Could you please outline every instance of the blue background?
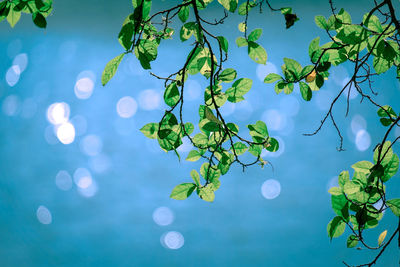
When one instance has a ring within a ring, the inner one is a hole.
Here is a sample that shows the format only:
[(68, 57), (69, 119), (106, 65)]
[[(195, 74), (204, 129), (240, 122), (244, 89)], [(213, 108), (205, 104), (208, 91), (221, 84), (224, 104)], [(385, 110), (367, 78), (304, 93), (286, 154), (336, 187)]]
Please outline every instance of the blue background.
[[(308, 44), (316, 35), (327, 41), (323, 31), (315, 26), (313, 17), (319, 14), (330, 15), (329, 1), (280, 1), (276, 6), (291, 6), (300, 18), (293, 28), (286, 31), (282, 15), (264, 9), (262, 14), (252, 13), (249, 20), (249, 29), (262, 27), (264, 31), (260, 41), (268, 53), (268, 68), (262, 68), (248, 58), (245, 48), (235, 48), (234, 39), (241, 34), (236, 25), (243, 19), (232, 15), (216, 33), (227, 34), (232, 53), (225, 66), (237, 69), (239, 77), (253, 78), (254, 83), (245, 103), (239, 104), (227, 118), (238, 123), (242, 130), (247, 123), (267, 118), (268, 111), (277, 109), (281, 114), (282, 123), (269, 133), (283, 141), (279, 156), (267, 155), (265, 159), (273, 164), (262, 169), (255, 165), (244, 172), (236, 165), (221, 179), (222, 185), (213, 204), (207, 203), (194, 196), (183, 202), (169, 199), (170, 192), (177, 183), (190, 182), (189, 172), (201, 164), (178, 160), (173, 153), (163, 153), (155, 140), (146, 139), (138, 130), (146, 123), (159, 121), (166, 106), (161, 102), (153, 111), (143, 108), (143, 91), (150, 89), (162, 97), (163, 83), (142, 70), (133, 55), (126, 56), (113, 80), (105, 87), (101, 86), (100, 79), (103, 68), (109, 60), (123, 51), (116, 38), (124, 19), (131, 11), (131, 1), (90, 1), (55, 1), (53, 14), (49, 17), (47, 30), (40, 30), (32, 24), (30, 16), (24, 15), (13, 30), (4, 20), (0, 25), (0, 148), (0, 266), (322, 266), (340, 266), (342, 260), (354, 264), (365, 263), (374, 257), (375, 253), (346, 248), (347, 229), (345, 235), (330, 242), (326, 232), (326, 225), (334, 216), (330, 203), (329, 187), (335, 184), (335, 176), (359, 160), (372, 160), (372, 149), (381, 139), (386, 129), (379, 123), (375, 108), (358, 96), (351, 100), (349, 117), (345, 118), (346, 99), (342, 96), (334, 111), (344, 138), (344, 152), (337, 152), (338, 136), (329, 121), (316, 136), (306, 137), (301, 134), (314, 131), (326, 112), (326, 102), (339, 92), (342, 81), (351, 74), (351, 65), (344, 65), (334, 70), (332, 76), (308, 104), (302, 100), (297, 87), (291, 96), (275, 94), (272, 85), (264, 84), (261, 79), (275, 66), (279, 70), (283, 57), (296, 58), (303, 66), (308, 64)], [(48, 107), (55, 102), (67, 102), (70, 108), (70, 119), (78, 115), (86, 121), (87, 127), (71, 144), (65, 145), (56, 140), (46, 114)], [(153, 72), (162, 75), (177, 71), (183, 63), (192, 41), (181, 44), (177, 35), (161, 44), (157, 61), (153, 63)], [(72, 177), (77, 168), (88, 169), (98, 189), (93, 196), (86, 198), (75, 182), (70, 190), (60, 190), (55, 183), (57, 172), (65, 169)], [(378, 103), (390, 104), (399, 112), (399, 85), (393, 69), (374, 82)], [(197, 106), (201, 101), (206, 80), (198, 75), (190, 77), (195, 99), (185, 102), (185, 113), (188, 120), (197, 123)], [(95, 159), (82, 152), (82, 141), (86, 135), (96, 135), (102, 142), (101, 158), (105, 163), (102, 170), (96, 169)], [(357, 114), (364, 118), (371, 143), (365, 151), (358, 150), (350, 124)], [(94, 89), (90, 99), (78, 99), (73, 92), (78, 75), (83, 71), (93, 71)], [(27, 53), (28, 64), (15, 87), (7, 83), (6, 74), (17, 54)], [(116, 108), (118, 100), (125, 96), (132, 96), (139, 105), (134, 117), (126, 119), (119, 117)], [(388, 211), (378, 227), (369, 231), (367, 239), (375, 245), (379, 233), (386, 229), (390, 232), (397, 226), (397, 219)], [(357, 22), (370, 7), (363, 1), (336, 1), (337, 7), (345, 7)], [(178, 231), (184, 238), (184, 246), (175, 250), (163, 246), (159, 239), (168, 231)], [(276, 179), (282, 190), (277, 198), (270, 200), (263, 197), (260, 186), (268, 179)], [(378, 262), (378, 266), (398, 266), (399, 250), (393, 243)], [(167, 207), (173, 214), (174, 221), (164, 227), (153, 220), (153, 212), (160, 207)], [(397, 174), (388, 184), (388, 197), (397, 197), (400, 187)], [(41, 224), (36, 211), (42, 205), (51, 215), (51, 224)], [(211, 18), (222, 14), (221, 8), (216, 5), (207, 15)], [(156, 9), (168, 6), (168, 0), (156, 4)]]

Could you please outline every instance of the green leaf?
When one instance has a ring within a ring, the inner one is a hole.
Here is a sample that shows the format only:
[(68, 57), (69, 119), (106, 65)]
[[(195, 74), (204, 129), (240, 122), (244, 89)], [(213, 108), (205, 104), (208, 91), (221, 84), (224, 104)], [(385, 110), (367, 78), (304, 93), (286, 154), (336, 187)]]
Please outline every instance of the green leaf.
[(290, 72), (295, 78), (296, 79), (300, 79), (301, 73), (303, 68), (301, 66), (298, 62), (292, 59), (288, 58), (284, 58), (284, 68), (286, 72)]
[(257, 145), (254, 144), (250, 145), (248, 152), (249, 151), (253, 156), (258, 157), (259, 157), (262, 151), (262, 147), (263, 149), (262, 145)]
[(379, 117), (389, 117), (393, 119), (395, 119), (397, 118), (397, 114), (396, 113), (391, 106), (387, 105), (385, 105), (378, 109), (377, 113)]
[(267, 54), (264, 48), (260, 45), (252, 41), (249, 41), (248, 44), (248, 54), (250, 58), (254, 61), (259, 64), (264, 64), (265, 66), (267, 59)]
[(335, 195), (338, 196), (343, 194), (342, 189), (338, 187), (331, 187), (328, 191), (331, 195)]
[(274, 73), (271, 73), (267, 75), (264, 80), (264, 83), (272, 83), (276, 81), (280, 80), (283, 78), (279, 75)]
[(385, 72), (390, 69), (390, 68), (393, 64), (393, 62), (391, 62), (386, 59), (381, 57), (375, 56), (373, 60), (373, 66), (377, 74), (380, 74)]
[(158, 130), (159, 128), (159, 124), (157, 123), (149, 123), (145, 125), (140, 129), (140, 130), (145, 136), (151, 139), (156, 139), (157, 137)]
[(142, 14), (143, 19), (145, 19), (149, 16), (151, 8), (152, 2), (152, 0), (141, 0), (143, 1)]
[(342, 171), (339, 176), (338, 178), (338, 182), (341, 188), (343, 189), (346, 183), (350, 181), (349, 176), (349, 172), (347, 171)]
[(236, 80), (237, 73), (235, 69), (231, 68), (226, 68), (228, 69), (223, 70), (219, 76), (219, 80), (223, 81), (224, 82), (228, 82), (226, 83), (232, 82), (235, 78)]
[(227, 39), (223, 36), (218, 36), (217, 38), (218, 40), (222, 50), (226, 53), (228, 53), (228, 43)]
[(283, 89), (285, 94), (289, 94), (293, 92), (294, 87), (293, 83), (286, 83)]
[(250, 131), (250, 135), (253, 137), (255, 137), (253, 136), (265, 138), (269, 135), (266, 124), (262, 121), (257, 121), (256, 124), (250, 124), (247, 126)]
[(359, 240), (358, 239), (355, 235), (350, 235), (347, 240), (347, 248), (352, 248), (356, 246), (357, 246)]
[(367, 16), (369, 15), (367, 14), (365, 14), (363, 18), (363, 24), (370, 30), (378, 33), (382, 33), (383, 32), (383, 28), (381, 23), (378, 17), (374, 15)]
[(172, 191), (170, 197), (171, 198), (178, 200), (183, 200), (190, 196), (195, 189), (196, 187), (196, 185), (192, 183), (183, 183), (181, 184), (176, 186)]
[(218, 0), (219, 3), (227, 10), (233, 13), (236, 9), (238, 4), (238, 0)]
[(187, 123), (186, 122), (184, 126), (185, 128), (186, 134), (188, 135), (192, 134), (192, 133), (194, 130), (194, 125), (192, 123), (188, 122)]
[(166, 89), (164, 93), (164, 100), (166, 104), (172, 107), (176, 105), (178, 102), (180, 98), (180, 94), (178, 88), (175, 81), (174, 83), (169, 84)]
[(242, 101), (244, 99), (243, 96), (244, 95), (251, 89), (252, 85), (252, 80), (247, 78), (240, 78), (233, 83), (232, 87), (227, 90), (226, 93), (227, 96), (229, 101), (234, 103)]
[(309, 46), (309, 54), (310, 58), (313, 63), (317, 62), (319, 57), (320, 57), (322, 53), (322, 49), (321, 49), (319, 44), (320, 42), (320, 37), (316, 37), (316, 38), (312, 40)]
[(329, 235), (330, 239), (335, 238), (341, 236), (344, 232), (346, 224), (345, 223), (341, 217), (337, 216), (335, 218), (330, 221), (327, 227), (328, 237)]
[(236, 39), (236, 43), (238, 47), (240, 47), (247, 46), (248, 44), (247, 40), (243, 37), (239, 37)]
[(360, 185), (352, 181), (347, 182), (344, 186), (344, 193), (348, 195), (350, 195), (360, 192), (361, 187), (360, 186)]
[(242, 22), (238, 24), (238, 29), (239, 31), (244, 33), (247, 28), (247, 26), (245, 22)]
[(203, 163), (200, 169), (200, 173), (203, 178), (207, 181), (213, 182), (214, 181), (219, 178), (221, 174), (220, 170), (213, 165), (210, 167), (209, 163)]
[(308, 86), (309, 85), (303, 82), (300, 82), (299, 85), (300, 86), (300, 90), (302, 97), (305, 101), (310, 101), (312, 97), (312, 91), (310, 87)]
[(268, 142), (265, 146), (266, 149), (271, 152), (276, 152), (279, 148), (279, 142), (274, 138), (270, 138)]
[[(247, 150), (247, 147), (244, 143), (240, 142), (236, 142), (233, 146), (233, 147), (235, 150), (236, 155), (240, 155), (244, 154)], [(232, 150), (233, 152), (233, 149)]]
[(199, 188), (198, 190), (198, 194), (200, 198), (208, 202), (213, 202), (215, 198), (215, 193), (214, 195), (213, 187), (209, 184), (205, 187)]
[(361, 161), (356, 163), (351, 166), (355, 171), (355, 172), (359, 172), (365, 174), (369, 174), (372, 167), (373, 167), (373, 163), (372, 163), (368, 161)]
[(390, 199), (392, 200), (387, 200), (386, 203), (391, 210), (394, 214), (395, 215), (399, 217), (400, 217), (400, 199)]
[(315, 16), (315, 21), (316, 25), (322, 29), (328, 30), (329, 28), (327, 21), (324, 16), (318, 15), (319, 16)]
[(187, 6), (182, 6), (179, 11), (178, 14), (179, 19), (184, 23), (186, 22), (189, 16), (189, 14), (190, 8)]
[(207, 146), (208, 140), (207, 136), (202, 133), (200, 133), (196, 134), (193, 138), (193, 142), (194, 140), (195, 145), (202, 147), (204, 147), (206, 144)]
[(21, 12), (15, 11), (12, 9), (14, 8), (10, 8), (9, 11), (7, 18), (7, 20), (11, 27), (13, 28), (20, 19), (21, 15)]
[[(288, 29), (292, 26), (293, 26), (295, 22), (299, 20), (296, 14), (287, 13), (283, 13), (284, 15), (286, 25), (286, 29)], [(281, 10), (282, 12), (282, 9)]]
[(121, 61), (125, 54), (123, 53), (122, 53), (109, 61), (106, 65), (104, 69), (102, 74), (101, 81), (103, 86), (107, 84), (109, 81), (115, 74)]
[(281, 93), (284, 89), (287, 84), (287, 83), (283, 81), (280, 81), (276, 83), (274, 88), (276, 93), (277, 94)]
[(342, 195), (335, 196), (337, 195), (332, 195), (331, 198), (332, 208), (337, 215), (347, 220), (349, 216), (348, 209), (348, 201), (342, 193)]
[(185, 23), (181, 28), (180, 33), (180, 38), (182, 42), (187, 40), (192, 36), (195, 31), (195, 27), (197, 27), (196, 23), (194, 22), (187, 22), (189, 23)]
[(150, 62), (156, 59), (157, 57), (157, 50), (158, 44), (156, 40), (153, 40), (141, 39), (138, 46), (135, 46), (134, 53), (135, 51), (135, 56), (140, 60), (141, 66), (145, 69), (151, 69)]
[(393, 151), (391, 147), (391, 143), (390, 141), (386, 141), (383, 146), (382, 148), (382, 145), (377, 146), (374, 151), (373, 158), (374, 162), (376, 163), (378, 162), (379, 152), (380, 147), (381, 149), (381, 156), (380, 154), (381, 161), (381, 165), (385, 167), (388, 163), (389, 164), (392, 159), (393, 155)]
[(40, 13), (38, 12), (34, 12), (36, 13), (33, 13), (32, 17), (34, 24), (40, 28), (46, 28), (47, 24), (45, 17)]
[(255, 29), (249, 34), (248, 39), (248, 41), (253, 41), (253, 42), (257, 41), (262, 34), (262, 29), (258, 28), (259, 29)]
[(198, 187), (200, 187), (200, 178), (199, 174), (196, 170), (192, 170), (190, 173), (191, 176), (193, 180), (197, 186)]
[(253, 0), (253, 2), (249, 2), (249, 5), (247, 5), (247, 1), (243, 2), (239, 7), (238, 10), (238, 14), (241, 15), (245, 15), (249, 12), (250, 12), (251, 9), (257, 5)]
[(123, 25), (119, 34), (118, 39), (122, 47), (128, 50), (131, 48), (132, 44), (132, 40), (134, 28), (134, 24), (132, 22), (128, 22)]
[(385, 182), (387, 181), (396, 174), (399, 168), (399, 159), (397, 155), (393, 153), (391, 161), (385, 165), (384, 170), (384, 174), (381, 178), (382, 181)]
[(191, 161), (194, 162), (200, 159), (201, 157), (200, 153), (198, 151), (194, 150), (193, 150), (191, 151), (190, 151), (186, 159), (187, 161)]

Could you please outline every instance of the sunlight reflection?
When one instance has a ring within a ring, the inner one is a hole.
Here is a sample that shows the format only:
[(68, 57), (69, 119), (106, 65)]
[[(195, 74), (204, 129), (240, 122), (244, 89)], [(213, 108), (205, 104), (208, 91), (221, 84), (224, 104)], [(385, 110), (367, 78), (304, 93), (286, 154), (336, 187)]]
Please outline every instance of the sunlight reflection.
[(262, 184), (261, 188), (261, 192), (265, 199), (273, 199), (279, 196), (281, 191), (281, 187), (280, 183), (276, 180), (272, 179), (268, 179)]
[(167, 207), (159, 207), (154, 211), (152, 216), (155, 223), (161, 226), (166, 226), (171, 224), (174, 220), (174, 215), (172, 211), (172, 210)]
[(18, 65), (13, 65), (7, 70), (6, 75), (6, 80), (7, 84), (11, 87), (15, 86), (18, 82), (20, 77), (21, 71)]
[(90, 157), (88, 163), (90, 168), (96, 173), (101, 174), (107, 172), (111, 167), (111, 158), (104, 154), (100, 154), (93, 157)]
[(10, 116), (14, 116), (18, 114), (20, 110), (20, 100), (18, 96), (14, 95), (8, 95), (3, 101), (2, 106), (2, 110), (5, 115)]
[(36, 215), (39, 222), (43, 224), (50, 224), (52, 221), (52, 216), (50, 212), (47, 207), (40, 205), (42, 206), (39, 206), (36, 212)]
[(22, 54), (18, 54), (14, 59), (12, 65), (14, 66), (18, 66), (20, 73), (22, 73), (26, 68), (28, 64), (28, 57), (26, 53), (20, 53)]
[(266, 124), (269, 130), (271, 130), (278, 131), (283, 129), (286, 125), (287, 121), (287, 117), (283, 113), (278, 110), (274, 109), (269, 109), (271, 110), (266, 110), (262, 115), (262, 122), (263, 120)]
[(90, 98), (93, 92), (94, 84), (94, 83), (90, 78), (86, 77), (85, 77), (78, 80), (77, 81), (74, 88), (74, 92), (77, 98), (80, 99), (86, 99)]
[(78, 188), (78, 192), (83, 196), (88, 198), (94, 196), (98, 190), (96, 182), (94, 181), (90, 172), (85, 168), (79, 168), (74, 172), (73, 179), (75, 184), (76, 184)]
[(55, 181), (56, 185), (60, 190), (67, 191), (71, 189), (72, 187), (72, 179), (70, 175), (67, 171), (63, 170), (62, 170), (57, 173)]
[(160, 93), (154, 90), (148, 89), (150, 90), (145, 90), (139, 93), (139, 105), (141, 109), (146, 110), (154, 110), (159, 108), (161, 104), (161, 97)]
[(89, 156), (94, 156), (98, 155), (102, 151), (103, 143), (100, 137), (92, 134), (93, 135), (88, 135), (83, 138), (80, 143), (80, 146), (81, 152)]
[(70, 144), (74, 141), (75, 137), (75, 129), (73, 125), (71, 123), (67, 122), (57, 126), (56, 131), (57, 138), (58, 138), (61, 143), (66, 144)]
[(171, 249), (177, 249), (181, 248), (184, 244), (184, 239), (183, 235), (179, 232), (175, 231), (171, 231), (162, 235), (160, 240), (162, 245), (166, 248)]
[(129, 118), (133, 116), (134, 116), (137, 111), (137, 107), (138, 107), (137, 103), (134, 98), (129, 96), (124, 96), (126, 97), (123, 97), (117, 102), (116, 109), (119, 116), (123, 118)]
[(355, 114), (352, 119), (351, 122), (351, 127), (352, 133), (356, 135), (360, 130), (366, 130), (367, 126), (367, 123), (363, 116), (359, 115), (360, 114)]
[(49, 106), (47, 110), (47, 117), (48, 121), (54, 125), (65, 123), (68, 121), (70, 114), (70, 108), (68, 104), (64, 102), (57, 102), (59, 103), (54, 103)]
[(367, 150), (370, 146), (371, 142), (371, 138), (369, 133), (366, 130), (362, 129), (357, 132), (355, 140), (356, 146), (359, 151), (363, 151)]

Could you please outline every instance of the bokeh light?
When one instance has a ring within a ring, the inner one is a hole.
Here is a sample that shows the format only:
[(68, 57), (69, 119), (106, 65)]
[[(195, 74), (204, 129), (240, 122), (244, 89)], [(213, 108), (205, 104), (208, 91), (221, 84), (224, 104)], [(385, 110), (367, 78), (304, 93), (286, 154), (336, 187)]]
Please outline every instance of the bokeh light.
[(352, 133), (356, 135), (360, 130), (366, 130), (367, 126), (367, 123), (363, 116), (359, 115), (360, 114), (355, 114), (352, 119), (351, 122), (351, 127)]
[(139, 95), (139, 105), (141, 109), (146, 110), (152, 110), (159, 109), (161, 104), (161, 97), (160, 93), (154, 90), (150, 89), (142, 91)]
[(93, 80), (87, 77), (85, 77), (78, 80), (77, 81), (74, 88), (74, 92), (75, 94), (78, 99), (86, 99), (90, 98), (93, 92), (94, 84)]
[(56, 133), (57, 137), (61, 143), (66, 144), (71, 144), (75, 139), (75, 129), (73, 125), (71, 123), (67, 122), (60, 125), (56, 126)]
[(183, 235), (179, 232), (175, 231), (170, 231), (161, 236), (161, 238), (160, 240), (162, 245), (166, 248), (174, 250), (181, 248), (184, 244), (184, 239)]
[(14, 59), (12, 65), (14, 66), (18, 66), (20, 73), (22, 73), (26, 68), (28, 64), (28, 57), (26, 53), (20, 53), (22, 54), (18, 54)]
[(57, 125), (62, 124), (68, 122), (70, 114), (70, 108), (68, 104), (64, 102), (57, 102), (50, 105), (47, 110), (47, 120), (54, 125)]
[(102, 151), (103, 143), (100, 137), (96, 135), (92, 134), (90, 135), (88, 135), (83, 138), (80, 143), (80, 148), (82, 152), (83, 153), (89, 156), (94, 156), (98, 155)]
[(70, 175), (67, 171), (63, 170), (60, 170), (57, 174), (55, 180), (56, 185), (60, 190), (67, 191), (71, 189), (72, 187), (72, 179)]
[(272, 179), (268, 179), (262, 184), (261, 188), (261, 192), (265, 199), (273, 199), (279, 196), (281, 191), (281, 187), (280, 183), (276, 180)]
[(153, 216), (152, 216), (155, 223), (161, 226), (166, 226), (171, 224), (174, 220), (174, 214), (170, 208), (166, 207), (163, 206), (158, 208), (153, 212)]
[(36, 215), (39, 222), (43, 224), (51, 224), (52, 222), (52, 215), (50, 211), (49, 211), (47, 207), (40, 205), (42, 206), (39, 206), (36, 212)]
[(355, 142), (356, 146), (359, 151), (364, 151), (368, 149), (370, 147), (371, 143), (371, 139), (370, 135), (366, 130), (362, 129), (358, 131), (356, 135)]
[(282, 130), (286, 125), (287, 118), (286, 118), (285, 114), (284, 114), (278, 110), (274, 109), (269, 109), (271, 110), (266, 110), (262, 115), (262, 119), (266, 124), (268, 128), (268, 130), (277, 131)]
[(138, 106), (137, 103), (134, 98), (129, 96), (124, 96), (126, 97), (123, 97), (117, 102), (116, 109), (119, 116), (123, 118), (129, 118), (135, 115)]
[(18, 65), (13, 65), (7, 70), (6, 75), (6, 80), (7, 84), (11, 87), (15, 86), (18, 82), (20, 78), (21, 71)]
[(20, 100), (18, 96), (14, 95), (8, 95), (3, 101), (2, 106), (2, 110), (5, 115), (9, 116), (13, 116), (17, 115), (20, 110), (21, 101)]

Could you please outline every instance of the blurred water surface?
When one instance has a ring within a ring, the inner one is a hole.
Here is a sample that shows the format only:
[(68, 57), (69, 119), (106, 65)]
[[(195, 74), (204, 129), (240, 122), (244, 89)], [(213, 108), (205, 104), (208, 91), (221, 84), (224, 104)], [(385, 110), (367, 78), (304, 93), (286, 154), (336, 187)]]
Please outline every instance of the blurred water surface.
[[(27, 15), (11, 30), (5, 22), (0, 23), (0, 159), (0, 266), (340, 266), (342, 260), (352, 263), (364, 263), (373, 257), (374, 253), (347, 249), (345, 235), (330, 242), (325, 227), (333, 215), (328, 188), (335, 185), (338, 173), (360, 160), (371, 160), (373, 147), (380, 139), (385, 130), (379, 123), (375, 109), (367, 103), (360, 104), (360, 96), (351, 93), (350, 115), (345, 119), (346, 98), (340, 101), (335, 112), (344, 137), (345, 152), (336, 151), (339, 141), (334, 129), (329, 123), (314, 138), (301, 135), (315, 129), (332, 99), (352, 73), (348, 65), (335, 68), (323, 89), (308, 103), (303, 102), (297, 88), (291, 96), (274, 94), (273, 87), (262, 82), (267, 73), (279, 71), (283, 56), (297, 58), (304, 66), (308, 61), (308, 44), (316, 35), (325, 36), (314, 24), (313, 17), (318, 14), (330, 15), (328, 1), (284, 1), (275, 4), (292, 6), (301, 19), (293, 28), (285, 31), (282, 16), (266, 10), (249, 18), (249, 28), (262, 27), (264, 31), (261, 41), (269, 56), (267, 66), (258, 66), (247, 57), (245, 49), (235, 48), (234, 39), (240, 34), (236, 27), (241, 18), (228, 19), (220, 31), (227, 33), (232, 53), (226, 67), (236, 67), (239, 76), (254, 79), (253, 88), (245, 101), (234, 105), (227, 104), (223, 110), (224, 115), (244, 129), (246, 122), (265, 121), (270, 131), (281, 143), (280, 151), (264, 156), (274, 167), (250, 167), (244, 172), (237, 166), (221, 178), (222, 186), (217, 192), (215, 203), (205, 203), (194, 196), (185, 201), (170, 200), (169, 193), (176, 184), (190, 180), (189, 172), (200, 164), (179, 161), (173, 153), (163, 153), (155, 140), (148, 140), (138, 131), (145, 123), (159, 121), (165, 108), (162, 98), (163, 85), (142, 69), (133, 55), (125, 58), (116, 76), (105, 88), (101, 86), (100, 78), (104, 65), (122, 50), (116, 38), (125, 16), (131, 12), (131, 1), (55, 1), (53, 14), (48, 20), (48, 27), (45, 31), (35, 28)], [(176, 35), (173, 40), (164, 42), (160, 47), (158, 60), (153, 65), (153, 71), (162, 75), (179, 68), (183, 63), (191, 44), (178, 49), (179, 39)], [(380, 103), (389, 104), (399, 111), (399, 85), (393, 70), (374, 82)], [(191, 108), (201, 102), (206, 80), (194, 75), (187, 83), (185, 115), (188, 120), (197, 121), (197, 110)], [(337, 1), (336, 6), (348, 8), (356, 21), (369, 7), (362, 1)], [(390, 246), (379, 262), (379, 266), (398, 266), (399, 248)], [(397, 176), (390, 181), (390, 196), (398, 195), (400, 184)], [(386, 214), (381, 223), (391, 229), (397, 222), (392, 214)], [(380, 226), (368, 232), (372, 241), (386, 228)], [(192, 147), (187, 141), (179, 150), (184, 159)], [(221, 16), (221, 9), (215, 9), (206, 16)], [(155, 8), (168, 6), (170, 1), (158, 1)]]

